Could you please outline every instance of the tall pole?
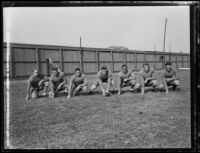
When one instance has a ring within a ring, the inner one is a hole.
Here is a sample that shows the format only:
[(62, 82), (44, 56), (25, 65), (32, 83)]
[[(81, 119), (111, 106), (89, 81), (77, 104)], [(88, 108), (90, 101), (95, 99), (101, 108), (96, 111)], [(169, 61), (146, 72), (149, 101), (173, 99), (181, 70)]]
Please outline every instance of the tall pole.
[(83, 67), (83, 52), (81, 44), (81, 36), (80, 38), (80, 63), (81, 71), (84, 72)]
[(81, 36), (80, 38), (80, 49), (81, 47)]
[(167, 17), (165, 21), (164, 35), (163, 49), (163, 67), (164, 67), (165, 53), (165, 43), (166, 33), (167, 19)]
[(154, 44), (154, 51), (156, 51), (156, 44)]

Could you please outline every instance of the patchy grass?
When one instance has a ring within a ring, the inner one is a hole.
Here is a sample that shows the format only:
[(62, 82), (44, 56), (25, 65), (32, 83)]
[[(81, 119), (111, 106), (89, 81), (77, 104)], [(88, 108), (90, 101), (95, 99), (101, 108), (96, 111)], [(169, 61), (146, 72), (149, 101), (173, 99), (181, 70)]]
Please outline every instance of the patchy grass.
[[(23, 80), (21, 81), (12, 81), (10, 85), (11, 88), (10, 93), (10, 148), (31, 149), (67, 149), (118, 148), (189, 148), (191, 147), (190, 98), (190, 74), (189, 70), (183, 70), (178, 73), (180, 77), (181, 85), (177, 91), (170, 91), (168, 95), (163, 92), (146, 92), (144, 96), (141, 96), (138, 92), (133, 93), (127, 92), (121, 95), (113, 95), (110, 97), (104, 97), (99, 93), (92, 95), (81, 95), (68, 100), (67, 101), (66, 96), (60, 96), (54, 99), (50, 99), (45, 97), (34, 100), (25, 101), (27, 82)], [(90, 86), (94, 82), (95, 76), (88, 76)], [(6, 98), (6, 91), (4, 90), (4, 97)], [(114, 80), (116, 80), (116, 76), (114, 76)], [(5, 107), (6, 105), (6, 99), (5, 100)]]

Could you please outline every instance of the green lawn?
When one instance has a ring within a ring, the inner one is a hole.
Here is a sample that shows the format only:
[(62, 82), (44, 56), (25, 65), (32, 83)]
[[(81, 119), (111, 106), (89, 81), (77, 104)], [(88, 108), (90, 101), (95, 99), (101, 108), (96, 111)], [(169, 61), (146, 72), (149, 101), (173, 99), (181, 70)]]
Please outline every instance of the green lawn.
[[(169, 95), (162, 92), (147, 92), (142, 96), (136, 92), (132, 93), (126, 92), (121, 95), (113, 95), (110, 97), (104, 97), (98, 92), (93, 95), (81, 95), (68, 100), (67, 100), (65, 95), (52, 99), (45, 97), (34, 100), (25, 101), (27, 82), (23, 80), (11, 82), (10, 101), (10, 148), (31, 149), (72, 149), (76, 148), (80, 149), (103, 148), (190, 148), (191, 146), (190, 95), (190, 70), (182, 70), (177, 73), (180, 77), (181, 85), (177, 91), (169, 91)], [(95, 78), (94, 76), (88, 76), (89, 84), (90, 86)], [(6, 93), (4, 90), (5, 105), (6, 107)], [(114, 80), (116, 80), (116, 76), (114, 76)]]

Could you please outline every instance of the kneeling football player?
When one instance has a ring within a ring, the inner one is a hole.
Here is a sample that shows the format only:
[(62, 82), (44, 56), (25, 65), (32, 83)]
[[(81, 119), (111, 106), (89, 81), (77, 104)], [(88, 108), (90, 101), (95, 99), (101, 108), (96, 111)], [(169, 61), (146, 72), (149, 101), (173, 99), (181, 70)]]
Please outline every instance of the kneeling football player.
[(144, 63), (146, 64), (143, 64), (143, 68), (141, 69), (139, 73), (140, 79), (140, 83), (139, 83), (136, 85), (138, 89), (139, 88), (141, 87), (141, 95), (145, 94), (144, 93), (145, 87), (149, 87), (152, 88), (153, 91), (157, 88), (158, 84), (158, 83), (155, 76), (155, 71), (154, 69), (150, 67), (148, 63)]
[(135, 74), (134, 74), (132, 70), (129, 70), (127, 65), (125, 64), (122, 65), (122, 70), (119, 72), (118, 77), (118, 92), (119, 96), (121, 93), (121, 89), (124, 87), (128, 87), (128, 86), (132, 87), (129, 89), (132, 91), (136, 84), (137, 83)]
[(69, 88), (68, 97), (66, 98), (71, 98), (69, 97), (74, 96), (77, 95), (81, 90), (83, 93), (87, 93), (88, 89), (87, 82), (85, 74), (82, 73), (80, 69), (81, 68), (76, 68), (75, 70), (75, 74), (72, 76), (70, 81)]
[(39, 91), (44, 90), (43, 96), (44, 95), (48, 94), (46, 93), (48, 88), (48, 78), (46, 78), (42, 75), (38, 73), (40, 72), (36, 69), (35, 69), (32, 75), (29, 77), (28, 82), (27, 94), (25, 99), (27, 100), (32, 98), (34, 99), (38, 97), (38, 95)]
[[(114, 84), (114, 80), (112, 80), (112, 73), (108, 70), (106, 66), (102, 66), (100, 71), (97, 74), (97, 79), (93, 85), (91, 86), (90, 95), (99, 85), (102, 91), (103, 96), (107, 96), (110, 95), (110, 86), (114, 87), (113, 86)], [(104, 90), (103, 83), (106, 83), (107, 84), (107, 88), (105, 89)], [(113, 92), (113, 89), (112, 90)]]
[(165, 67), (162, 72), (162, 80), (163, 84), (160, 84), (160, 87), (159, 87), (162, 91), (164, 88), (167, 94), (168, 92), (168, 87), (171, 86), (172, 86), (172, 88), (174, 91), (179, 84), (179, 80), (176, 75), (176, 73), (177, 71), (173, 68), (171, 66), (172, 63), (171, 62), (167, 62), (165, 65)]
[(49, 79), (50, 89), (51, 90), (49, 94), (50, 99), (51, 98), (55, 98), (60, 91), (64, 90), (66, 94), (68, 91), (68, 87), (66, 78), (64, 76), (64, 72), (60, 71), (58, 71), (58, 68), (52, 68), (52, 73)]

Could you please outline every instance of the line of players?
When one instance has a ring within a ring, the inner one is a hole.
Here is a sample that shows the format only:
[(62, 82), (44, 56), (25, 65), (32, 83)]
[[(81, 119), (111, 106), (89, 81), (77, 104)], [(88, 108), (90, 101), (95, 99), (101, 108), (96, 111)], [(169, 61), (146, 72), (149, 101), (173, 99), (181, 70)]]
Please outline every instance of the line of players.
[[(111, 92), (113, 94), (115, 93), (114, 86), (115, 82), (112, 78), (112, 73), (108, 70), (106, 66), (102, 66), (100, 71), (97, 73), (95, 82), (88, 90), (88, 84), (85, 73), (84, 75), (79, 68), (76, 68), (73, 76), (71, 78), (68, 86), (67, 80), (64, 76), (64, 72), (60, 71), (60, 69), (56, 68), (52, 68), (52, 73), (49, 78), (41, 75), (38, 70), (34, 70), (33, 74), (29, 77), (28, 84), (26, 99), (37, 98), (39, 91), (43, 90), (43, 96), (47, 95), (48, 88), (50, 88), (50, 92), (48, 94), (50, 98), (55, 98), (59, 92), (64, 90), (68, 95), (67, 98), (75, 96), (80, 92), (88, 94), (92, 94), (97, 87), (100, 86), (103, 96), (109, 96)], [(137, 81), (135, 73), (131, 70), (130, 70), (126, 64), (121, 65), (121, 70), (118, 75), (118, 83), (117, 88), (118, 86), (117, 92), (120, 96), (122, 88), (130, 86), (130, 91), (136, 90), (141, 91), (141, 95), (143, 95), (146, 88), (150, 88), (154, 91), (159, 90), (168, 93), (168, 89), (171, 85), (174, 91), (179, 84), (179, 80), (176, 75), (177, 70), (171, 67), (172, 63), (171, 62), (167, 62), (164, 69), (162, 70), (161, 75), (162, 79), (162, 83), (158, 84), (156, 77), (156, 73), (154, 69), (147, 63), (143, 64), (143, 68), (139, 71), (139, 81)], [(103, 86), (104, 82), (107, 86), (105, 90)]]

